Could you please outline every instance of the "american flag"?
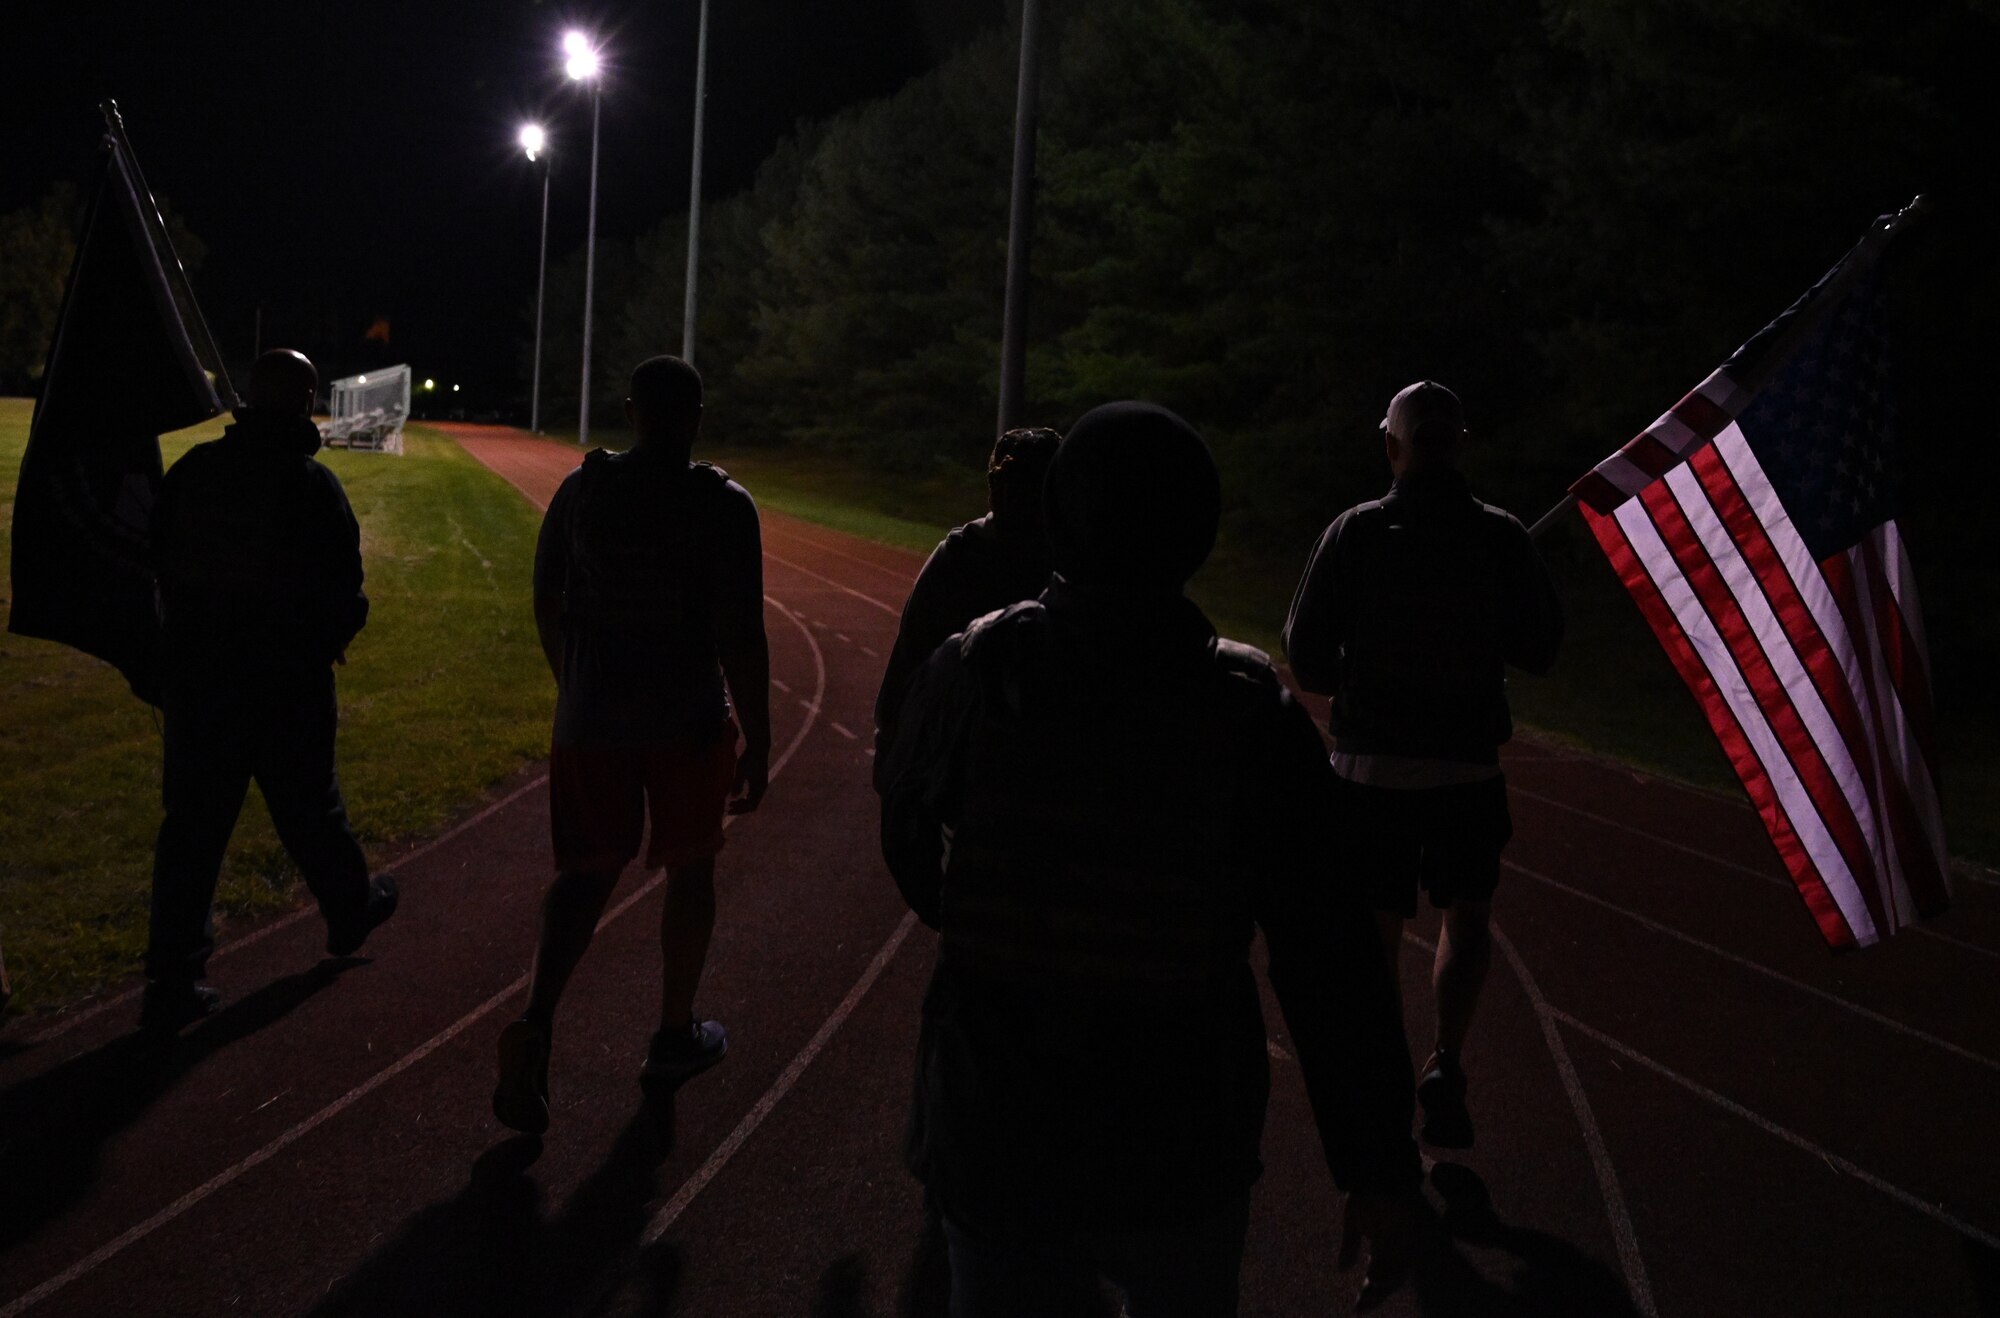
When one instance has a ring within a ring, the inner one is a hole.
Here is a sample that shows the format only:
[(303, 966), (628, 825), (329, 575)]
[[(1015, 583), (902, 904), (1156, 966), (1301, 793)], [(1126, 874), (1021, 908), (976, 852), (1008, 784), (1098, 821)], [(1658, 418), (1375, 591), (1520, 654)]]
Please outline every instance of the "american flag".
[(1914, 572), (1895, 519), (1902, 494), (1877, 260), (1897, 221), (1885, 220), (1803, 298), (1650, 427), (1573, 486), (1588, 524), (1703, 710), (1823, 935), (1836, 948), (1868, 945), (1948, 903), (1948, 860), (1939, 805), (1934, 707)]

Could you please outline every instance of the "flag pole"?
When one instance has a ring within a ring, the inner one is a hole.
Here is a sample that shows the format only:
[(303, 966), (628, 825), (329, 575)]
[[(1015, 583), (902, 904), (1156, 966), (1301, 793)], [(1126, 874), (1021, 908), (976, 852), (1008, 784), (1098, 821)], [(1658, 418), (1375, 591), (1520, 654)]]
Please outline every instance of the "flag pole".
[[(1838, 293), (1878, 256), (1887, 243), (1914, 222), (1927, 216), (1933, 210), (1927, 194), (1918, 194), (1906, 206), (1871, 227), (1814, 301), (1822, 308), (1836, 302)], [(1760, 355), (1763, 362), (1778, 362), (1788, 356), (1788, 348), (1818, 325), (1819, 316), (1808, 313), (1797, 316), (1780, 340)], [(1531, 539), (1537, 539), (1580, 502), (1578, 493), (1571, 491), (1531, 526), (1528, 533)], [(1740, 396), (1762, 382), (1754, 374), (1735, 382)], [(1855, 263), (1851, 257), (1865, 253), (1871, 259)]]
[(144, 196), (151, 220), (157, 226), (160, 245), (172, 259), (172, 273), (178, 277), (180, 292), (207, 349), (209, 362), (215, 372), (217, 391), (226, 408), (234, 408), (239, 400), (228, 377), (222, 358), (193, 292), (191, 282), (171, 241), (163, 215), (129, 141), (116, 100), (108, 99), (100, 104), (108, 132), (118, 145)]

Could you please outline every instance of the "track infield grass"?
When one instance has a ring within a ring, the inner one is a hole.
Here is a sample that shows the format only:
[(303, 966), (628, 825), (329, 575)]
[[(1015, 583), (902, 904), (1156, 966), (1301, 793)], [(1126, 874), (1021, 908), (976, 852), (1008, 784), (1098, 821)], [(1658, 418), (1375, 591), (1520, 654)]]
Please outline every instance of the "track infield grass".
[[(539, 515), (508, 485), (447, 439), (413, 425), (402, 456), (334, 451), (320, 455), (342, 480), (361, 525), (371, 617), (338, 673), (341, 707), (339, 768), (353, 822), (372, 860), (381, 861), (411, 839), (437, 830), (490, 787), (545, 752), (554, 693), (533, 632), (530, 572)], [(5, 633), (0, 639), (0, 929), (15, 994), (10, 1013), (63, 1006), (136, 972), (145, 944), (152, 843), (159, 820), (160, 739), (155, 718), (109, 666), (65, 647)], [(217, 925), (292, 906), (306, 897), (253, 788), (228, 854), (217, 896)], [(33, 407), (27, 399), (0, 399), (0, 554), (9, 551), (14, 489)], [(219, 434), (225, 417), (163, 440), (168, 465), (195, 443)]]

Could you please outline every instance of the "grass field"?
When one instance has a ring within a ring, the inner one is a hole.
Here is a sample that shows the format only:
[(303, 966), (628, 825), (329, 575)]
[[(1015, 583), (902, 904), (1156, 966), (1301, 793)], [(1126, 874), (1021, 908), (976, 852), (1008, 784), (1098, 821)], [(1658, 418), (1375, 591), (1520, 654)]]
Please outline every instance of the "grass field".
[[(339, 673), (342, 713), (340, 769), (353, 819), (373, 859), (388, 855), (401, 840), (433, 831), (497, 780), (545, 752), (553, 692), (533, 633), (529, 570), (539, 514), (455, 444), (418, 428), (409, 430), (405, 457), (335, 452), (322, 455), (343, 481), (361, 524), (372, 617)], [(3, 634), (0, 643), (0, 927), (19, 1012), (59, 1006), (136, 970), (144, 942), (152, 840), (159, 818), (159, 738), (154, 718), (107, 665), (51, 643)], [(226, 862), (218, 899), (219, 921), (289, 906), (303, 896), (254, 789)], [(0, 399), (0, 557), (7, 553), (14, 487), (31, 412), (26, 400)], [(162, 445), (169, 464), (194, 443), (220, 433), (221, 421), (172, 436)]]

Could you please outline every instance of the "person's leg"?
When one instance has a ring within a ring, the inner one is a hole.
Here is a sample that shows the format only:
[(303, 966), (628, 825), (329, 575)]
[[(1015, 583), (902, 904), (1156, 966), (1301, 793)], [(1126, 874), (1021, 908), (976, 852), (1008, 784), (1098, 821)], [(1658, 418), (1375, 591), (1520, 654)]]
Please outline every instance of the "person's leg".
[(950, 1271), (950, 1317), (960, 1318), (1097, 1318), (1102, 1314), (1101, 1287), (1096, 1269), (1051, 1247), (999, 1237), (963, 1226), (947, 1216), (943, 1221)]
[(336, 771), (337, 704), (331, 674), (312, 673), (275, 686), (261, 703), (254, 771), (280, 841), (298, 866), (331, 929), (351, 928), (363, 919), (369, 903), (370, 877), (366, 857), (352, 830)]
[(551, 1034), (555, 1012), (568, 981), (587, 950), (622, 870), (618, 869), (559, 873), (545, 894), (540, 934), (530, 979), (529, 1000), (523, 1016), (545, 1035)]
[(1436, 1014), (1436, 1052), (1459, 1058), (1491, 963), (1490, 901), (1458, 900), (1442, 912), (1442, 930), (1433, 966), (1433, 979)]
[(146, 969), (149, 979), (188, 986), (201, 978), (214, 945), (210, 910), (219, 871), (248, 787), (249, 775), (225, 694), (177, 684), (170, 689), (164, 714), (162, 784), (164, 816), (156, 839)]
[(1398, 1021), (1403, 1019), (1403, 998), (1400, 965), (1405, 919), (1402, 911), (1377, 909), (1374, 913), (1379, 944), (1389, 968), (1391, 984), (1395, 997)]
[(663, 1032), (686, 1027), (693, 1020), (693, 1005), (713, 931), (716, 911), (714, 889), (715, 859), (710, 857), (669, 867), (660, 925), (662, 968), (659, 1027)]

